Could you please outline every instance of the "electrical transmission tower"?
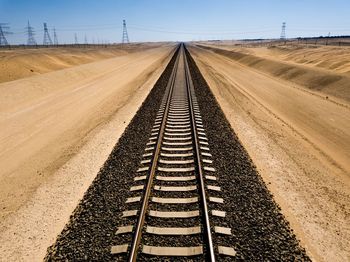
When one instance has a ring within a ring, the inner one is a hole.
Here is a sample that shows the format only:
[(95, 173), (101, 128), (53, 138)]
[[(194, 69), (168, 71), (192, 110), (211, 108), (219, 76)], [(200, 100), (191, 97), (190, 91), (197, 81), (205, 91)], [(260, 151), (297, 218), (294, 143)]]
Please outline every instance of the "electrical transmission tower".
[(122, 42), (123, 44), (128, 43), (129, 43), (128, 33), (127, 32), (126, 22), (127, 21), (123, 20), (123, 29)]
[(9, 28), (8, 23), (0, 23), (0, 46), (7, 46), (9, 45), (7, 40), (5, 36), (11, 34), (11, 32), (7, 31)]
[(53, 44), (50, 36), (48, 31), (47, 24), (47, 23), (42, 24), (44, 25), (44, 34), (43, 45), (51, 45)]
[(286, 22), (283, 22), (282, 25), (282, 29), (280, 37), (281, 40), (285, 40), (286, 38), (285, 30), (286, 28)]
[(56, 45), (57, 47), (58, 43), (58, 40), (55, 28), (53, 29), (54, 37), (54, 45)]
[(34, 28), (30, 26), (29, 20), (28, 19), (27, 27), (24, 28), (27, 30), (27, 45), (30, 46), (37, 45), (37, 43), (34, 37), (35, 34), (34, 29)]
[(85, 45), (89, 44), (88, 43), (88, 40), (86, 35), (85, 34), (84, 41)]
[(78, 44), (78, 38), (76, 32), (74, 35), (75, 44)]

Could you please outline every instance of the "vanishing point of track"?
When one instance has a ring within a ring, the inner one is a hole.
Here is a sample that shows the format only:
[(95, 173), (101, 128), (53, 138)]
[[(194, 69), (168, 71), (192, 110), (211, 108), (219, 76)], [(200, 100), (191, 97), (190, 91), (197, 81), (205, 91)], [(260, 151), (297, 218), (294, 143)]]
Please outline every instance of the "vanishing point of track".
[(222, 189), (215, 185), (216, 179), (212, 158), (201, 115), (194, 90), (184, 48), (181, 46), (172, 72), (148, 142), (139, 168), (134, 178), (134, 184), (130, 188), (131, 197), (127, 198), (126, 203), (132, 204), (136, 202), (141, 202), (141, 208), (123, 211), (123, 225), (118, 227), (116, 234), (132, 234), (132, 242), (112, 246), (111, 250), (112, 254), (127, 253), (128, 261), (136, 261), (139, 256), (154, 257), (169, 257), (185, 258), (198, 256), (210, 261), (221, 255), (228, 256), (235, 256), (235, 250), (231, 247), (216, 245), (213, 241), (213, 234), (231, 235), (231, 228), (210, 224), (212, 215), (225, 220), (225, 212), (221, 210), (211, 210), (209, 213), (208, 202), (223, 203), (224, 199), (216, 195)]

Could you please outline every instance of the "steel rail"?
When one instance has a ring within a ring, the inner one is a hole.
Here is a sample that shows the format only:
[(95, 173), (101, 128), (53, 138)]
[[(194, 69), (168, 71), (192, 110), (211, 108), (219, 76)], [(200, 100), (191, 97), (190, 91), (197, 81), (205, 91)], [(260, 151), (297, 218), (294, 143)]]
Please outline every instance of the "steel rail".
[[(201, 202), (203, 211), (204, 221), (204, 225), (205, 237), (207, 240), (207, 250), (208, 248), (207, 257), (208, 261), (215, 261), (215, 256), (213, 243), (210, 224), (206, 193), (205, 192), (205, 185), (200, 156), (199, 145), (199, 140), (197, 136), (197, 131), (194, 114), (192, 96), (192, 79), (190, 74), (188, 65), (186, 57), (187, 57), (185, 50), (184, 51), (184, 57), (186, 82), (189, 102), (191, 122), (193, 127), (192, 129), (194, 142), (195, 156), (197, 164), (200, 188)], [(185, 47), (182, 48), (185, 49)]]
[(168, 83), (167, 89), (169, 89), (165, 110), (163, 114), (161, 127), (159, 132), (159, 136), (157, 141), (156, 148), (152, 161), (152, 164), (148, 179), (146, 188), (142, 204), (140, 213), (134, 235), (128, 259), (129, 262), (135, 262), (137, 258), (138, 251), (141, 239), (143, 226), (144, 224), (149, 202), (150, 195), (152, 190), (152, 186), (156, 170), (158, 160), (160, 153), (161, 146), (165, 129), (166, 121), (168, 113), (170, 107), (170, 103), (174, 87), (175, 80), (180, 56), (181, 45), (178, 50), (176, 61), (175, 61), (173, 70)]

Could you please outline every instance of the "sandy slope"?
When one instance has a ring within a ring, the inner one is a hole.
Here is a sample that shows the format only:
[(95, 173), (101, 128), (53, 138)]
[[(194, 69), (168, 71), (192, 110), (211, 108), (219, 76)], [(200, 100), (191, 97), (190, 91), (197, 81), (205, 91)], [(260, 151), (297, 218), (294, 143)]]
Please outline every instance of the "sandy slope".
[(149, 77), (153, 76), (156, 70), (161, 64), (163, 66), (174, 46), (167, 46), (109, 59), (10, 82), (0, 84), (0, 124), (1, 128), (0, 137), (0, 213), (2, 218), (16, 210), (27, 200), (37, 187), (47, 180), (54, 171), (76, 153), (88, 134), (111, 117), (127, 102)]
[(21, 48), (8, 50), (4, 49), (0, 49), (0, 83), (16, 80), (22, 78), (36, 75), (87, 63), (109, 58), (126, 55), (135, 52), (145, 50), (151, 48), (158, 47), (162, 44), (156, 43), (147, 43), (143, 44), (131, 44), (123, 46), (94, 47), (78, 48), (72, 48), (65, 47), (53, 48), (25, 49)]
[[(335, 70), (322, 68), (315, 66), (313, 66), (311, 62), (318, 61), (317, 63), (328, 61), (328, 54), (326, 57), (324, 53), (318, 54), (318, 60), (306, 58), (304, 63), (298, 63), (293, 60), (289, 61), (288, 58), (275, 55), (267, 49), (254, 48), (234, 49), (230, 50), (208, 46), (202, 46), (217, 53), (227, 56), (243, 65), (248, 66), (261, 72), (274, 77), (305, 87), (315, 92), (319, 92), (337, 99), (350, 102), (350, 73), (342, 73)], [(337, 62), (345, 63), (345, 70), (350, 69), (346, 63), (349, 58), (345, 55), (337, 56), (337, 53), (330, 50), (328, 51), (340, 60)], [(306, 55), (310, 56), (309, 49), (305, 50)]]
[(311, 45), (307, 46), (294, 44), (295, 45), (282, 45), (278, 46), (273, 45), (268, 47), (238, 48), (228, 44), (222, 43), (219, 45), (211, 45), (207, 43), (205, 45), (227, 50), (232, 51), (238, 51), (244, 53), (253, 55), (264, 58), (291, 63), (308, 66), (314, 69), (314, 67), (340, 73), (346, 73), (350, 75), (350, 62), (349, 47), (323, 46), (319, 46)]
[(296, 46), (278, 46), (274, 47), (266, 48), (267, 47), (250, 49), (255, 55), (272, 59), (276, 59), (288, 62), (292, 62), (298, 64), (313, 67), (315, 67), (327, 70), (340, 73), (346, 73), (350, 76), (350, 60), (349, 47), (320, 46), (312, 46), (308, 48)]
[(191, 52), (224, 111), (226, 116), (251, 156), (259, 171), (289, 220), (303, 244), (314, 259), (328, 261), (346, 261), (350, 259), (350, 226), (349, 219), (350, 209), (349, 205), (350, 199), (350, 110), (348, 104), (338, 104), (317, 93), (313, 93), (303, 87), (276, 77), (272, 77), (255, 69), (237, 62), (233, 59), (207, 50), (191, 47)]

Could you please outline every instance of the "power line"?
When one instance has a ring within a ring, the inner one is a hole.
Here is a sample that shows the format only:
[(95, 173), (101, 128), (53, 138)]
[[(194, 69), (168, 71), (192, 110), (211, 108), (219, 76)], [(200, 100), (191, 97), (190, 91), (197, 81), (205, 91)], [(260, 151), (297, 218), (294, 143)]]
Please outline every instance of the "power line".
[(8, 32), (9, 28), (8, 23), (0, 23), (0, 46), (7, 46), (9, 45), (7, 40), (5, 36), (13, 33), (9, 31)]
[[(53, 32), (54, 36), (53, 40), (54, 44), (59, 43), (55, 39), (55, 31), (57, 39), (57, 32), (66, 31), (74, 31), (78, 34), (83, 36), (87, 34), (92, 35), (89, 31), (110, 30), (120, 30), (122, 34), (122, 42), (125, 43), (130, 42), (128, 35), (129, 31), (136, 32), (154, 32), (154, 35), (163, 35), (164, 37), (170, 37), (170, 35), (189, 36), (199, 36), (202, 38), (216, 38), (229, 37), (230, 39), (235, 38), (246, 38), (252, 35), (260, 35), (262, 39), (268, 37), (272, 38), (278, 34), (278, 29), (266, 26), (258, 27), (250, 27), (245, 31), (236, 31), (227, 27), (223, 28), (218, 28), (214, 31), (214, 26), (210, 28), (177, 28), (169, 28), (155, 25), (153, 26), (132, 24), (128, 24), (128, 29), (124, 19), (122, 25), (113, 24), (95, 25), (84, 25), (74, 26), (74, 25), (55, 28)], [(298, 24), (297, 26), (288, 27), (289, 37), (295, 37), (305, 35), (310, 35), (311, 31), (315, 35), (326, 35), (330, 30), (333, 35), (345, 35), (350, 33), (350, 24), (347, 30), (345, 25), (342, 26), (343, 30), (338, 26), (327, 27), (318, 27), (321, 29), (317, 29), (314, 26), (298, 28)], [(36, 43), (35, 36), (42, 33), (46, 39), (45, 45), (51, 45), (52, 41), (48, 33), (47, 26), (42, 29), (35, 30), (28, 22), (28, 26), (21, 30), (17, 29), (14, 34), (17, 38), (25, 36), (27, 44), (32, 44)], [(7, 35), (9, 33), (7, 24), (2, 24), (1, 40), (0, 45), (8, 45), (7, 40), (10, 40)], [(286, 24), (285, 21), (282, 25), (282, 29), (280, 37), (283, 40), (286, 36)], [(85, 38), (81, 38), (81, 43), (85, 42)], [(62, 35), (66, 35), (63, 32)]]
[[(168, 28), (156, 26), (146, 26), (134, 24), (128, 24), (129, 29), (132, 28), (133, 30), (154, 32), (170, 34), (177, 34), (200, 35), (223, 35), (240, 34), (259, 33), (272, 32), (276, 32), (276, 29), (269, 27), (264, 27), (250, 28), (244, 31), (239, 31), (227, 29), (228, 30), (218, 29), (195, 29), (168, 30)], [(73, 26), (67, 27), (67, 26), (56, 28), (56, 31), (69, 31), (82, 32), (87, 31), (115, 29), (123, 29), (115, 24), (102, 24), (100, 25), (83, 25)], [(346, 26), (338, 27), (332, 27), (328, 28), (321, 27), (317, 28), (315, 27), (305, 28), (289, 27), (289, 31), (297, 32), (295, 31), (303, 32), (324, 30), (328, 33), (329, 31), (342, 32), (350, 32), (350, 25), (348, 26), (348, 30)], [(14, 34), (21, 34), (26, 32), (19, 31)], [(37, 30), (37, 32), (41, 32), (44, 30)]]
[(43, 23), (44, 27), (44, 32), (43, 45), (51, 45), (53, 44), (50, 36), (48, 31), (47, 24), (48, 23)]
[[(71, 25), (67, 26), (63, 25), (58, 28), (57, 27), (57, 31), (73, 31), (71, 30), (80, 31), (90, 30), (103, 29), (110, 29), (121, 28), (119, 23), (109, 23), (111, 24), (78, 25)], [(164, 27), (148, 25), (132, 24), (129, 23), (128, 26), (129, 28), (133, 26), (133, 27), (137, 27), (150, 28), (156, 30), (156, 29), (161, 30), (167, 30), (170, 28), (168, 27)], [(215, 27), (208, 29), (207, 26), (204, 32), (235, 32), (234, 30), (228, 29), (224, 30), (221, 28), (215, 28)], [(350, 24), (346, 25), (342, 24), (343, 25), (335, 25), (331, 28), (329, 28), (333, 30), (344, 29), (348, 29), (350, 28)], [(260, 27), (255, 27), (247, 28), (248, 31), (257, 31), (263, 29), (272, 29), (275, 27), (266, 27), (258, 26)], [(201, 29), (196, 26), (190, 25), (191, 24), (187, 25), (184, 25), (188, 28), (189, 27), (199, 28), (198, 29), (182, 30), (180, 31), (187, 32), (195, 32), (202, 31), (202, 29)], [(324, 27), (322, 26), (314, 26), (309, 28), (310, 29), (324, 29)], [(19, 28), (15, 29), (12, 30), (22, 30)], [(304, 30), (304, 26), (299, 29)], [(173, 31), (175, 30), (171, 30), (169, 31)]]
[(129, 43), (129, 39), (126, 25), (126, 21), (124, 19), (123, 21), (123, 27), (122, 42), (123, 44), (128, 43)]
[(54, 27), (53, 31), (54, 35), (54, 45), (58, 45), (58, 38), (56, 33), (56, 29)]
[(282, 24), (282, 28), (280, 38), (281, 40), (285, 40), (286, 38), (285, 30), (286, 28), (286, 22), (283, 22)]
[(277, 30), (273, 29), (269, 30), (251, 31), (223, 31), (227, 33), (221, 33), (217, 31), (215, 32), (199, 32), (177, 31), (161, 30), (145, 28), (143, 27), (129, 26), (129, 28), (130, 28), (141, 31), (157, 32), (161, 33), (172, 34), (178, 34), (197, 35), (227, 35), (238, 34), (257, 33), (270, 32), (274, 32)]
[(27, 27), (24, 28), (27, 30), (27, 45), (30, 46), (37, 45), (37, 43), (34, 37), (35, 34), (34, 29), (32, 26), (31, 27), (28, 19)]

